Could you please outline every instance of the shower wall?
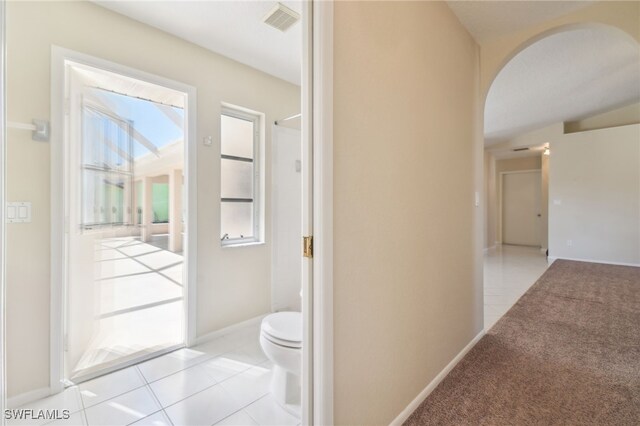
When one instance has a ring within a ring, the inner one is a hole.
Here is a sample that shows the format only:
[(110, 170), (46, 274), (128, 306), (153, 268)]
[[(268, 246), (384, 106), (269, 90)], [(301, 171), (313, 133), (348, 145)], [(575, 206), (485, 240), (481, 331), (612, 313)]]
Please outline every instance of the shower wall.
[(272, 255), (272, 293), (271, 302), (273, 311), (293, 310), (300, 311), (301, 305), (300, 293), (301, 287), (302, 261), (302, 214), (301, 131), (294, 129), (274, 125), (272, 129), (272, 228), (273, 232)]

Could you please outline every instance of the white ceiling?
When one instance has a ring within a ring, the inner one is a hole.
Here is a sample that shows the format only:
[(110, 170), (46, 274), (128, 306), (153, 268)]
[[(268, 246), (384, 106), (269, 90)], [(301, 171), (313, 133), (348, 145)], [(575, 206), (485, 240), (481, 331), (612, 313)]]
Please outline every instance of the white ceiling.
[(500, 72), (490, 88), (485, 105), (485, 140), (488, 145), (555, 123), (580, 119), (632, 103), (640, 101), (640, 46), (619, 31), (607, 28), (594, 27), (567, 31), (549, 36), (533, 44), (515, 56)]
[(503, 35), (553, 19), (585, 7), (594, 2), (592, 1), (476, 1), (447, 1), (448, 5), (475, 39), (480, 43), (489, 39)]
[[(599, 28), (576, 30), (555, 34), (535, 43), (514, 57), (500, 72), (490, 88), (485, 105), (485, 145), (492, 145), (523, 133), (555, 123), (584, 118), (628, 104), (640, 101), (640, 47), (612, 29)], [(590, 5), (594, 1), (447, 1), (449, 6), (458, 18), (480, 45), (492, 39), (557, 18)]]
[[(263, 23), (263, 17), (278, 3), (274, 1), (174, 1), (140, 0), (128, 1), (94, 0), (95, 3), (136, 20), (157, 28), (215, 52), (300, 86), (301, 72), (302, 31), (300, 21), (284, 33)], [(302, 8), (302, 1), (279, 1), (283, 4), (301, 14)]]
[[(637, 47), (607, 31), (582, 29), (553, 35), (534, 44), (513, 58), (498, 75), (488, 94), (485, 110), (485, 134), (488, 145), (521, 133), (561, 121), (577, 119), (640, 100), (640, 53)], [(295, 84), (300, 84), (302, 33), (300, 21), (284, 34), (262, 23), (265, 14), (275, 5), (276, 1), (160, 1), (156, 0), (136, 1), (95, 0), (100, 5)], [(451, 9), (479, 42), (549, 20), (587, 6), (593, 2), (579, 1), (448, 1)], [(282, 1), (285, 5), (301, 13), (302, 1)]]

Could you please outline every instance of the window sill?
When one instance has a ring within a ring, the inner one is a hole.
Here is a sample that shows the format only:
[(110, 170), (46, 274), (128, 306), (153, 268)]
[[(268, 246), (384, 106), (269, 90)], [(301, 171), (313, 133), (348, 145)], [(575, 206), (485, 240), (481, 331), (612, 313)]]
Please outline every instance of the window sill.
[(265, 245), (265, 241), (251, 241), (249, 242), (238, 242), (222, 243), (221, 246), (223, 249), (228, 248), (234, 248), (245, 247), (256, 246)]

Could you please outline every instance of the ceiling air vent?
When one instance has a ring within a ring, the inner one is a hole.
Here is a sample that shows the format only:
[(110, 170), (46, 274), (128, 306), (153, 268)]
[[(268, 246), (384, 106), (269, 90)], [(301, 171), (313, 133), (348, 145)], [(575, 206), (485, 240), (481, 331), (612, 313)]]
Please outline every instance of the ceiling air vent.
[(527, 151), (530, 149), (527, 147), (523, 148), (518, 148), (512, 150), (515, 152), (523, 151)]
[(263, 20), (266, 24), (283, 32), (287, 31), (293, 25), (300, 19), (300, 15), (296, 12), (285, 6), (279, 3), (267, 13)]

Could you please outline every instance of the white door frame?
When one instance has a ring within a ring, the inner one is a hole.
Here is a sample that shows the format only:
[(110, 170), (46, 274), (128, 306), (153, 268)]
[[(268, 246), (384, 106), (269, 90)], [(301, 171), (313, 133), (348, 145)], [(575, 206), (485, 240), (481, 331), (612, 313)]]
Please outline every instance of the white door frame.
[(67, 272), (65, 261), (67, 252), (66, 231), (69, 226), (65, 211), (69, 196), (67, 185), (66, 156), (68, 142), (65, 138), (64, 130), (65, 116), (65, 63), (68, 61), (96, 68), (179, 91), (187, 94), (185, 141), (185, 197), (188, 205), (184, 250), (186, 287), (184, 297), (186, 307), (185, 312), (185, 345), (189, 346), (195, 342), (196, 326), (196, 270), (197, 231), (196, 142), (196, 89), (188, 85), (98, 58), (56, 46), (52, 46), (51, 61), (51, 116), (52, 120), (51, 147), (51, 281), (50, 356), (50, 393), (60, 392), (64, 387), (64, 322), (66, 295), (65, 291)]
[(311, 377), (305, 377), (312, 389), (311, 416), (306, 424), (327, 425), (333, 424), (333, 237), (333, 16), (334, 6), (333, 1), (314, 0), (310, 23), (312, 38), (311, 50), (312, 54), (312, 84), (306, 86), (312, 88), (311, 114), (303, 115), (311, 118), (311, 132), (313, 139), (312, 155), (313, 159), (313, 217), (314, 249), (312, 303), (306, 298), (304, 307), (312, 306), (312, 341), (313, 361)]
[(6, 2), (2, 1), (0, 4), (0, 413), (2, 413), (1, 425), (5, 425), (4, 411), (6, 407), (6, 362), (5, 339), (6, 287), (5, 263), (6, 253), (5, 211), (6, 199), (5, 187), (6, 179), (6, 63)]
[(498, 190), (498, 214), (497, 233), (499, 244), (503, 244), (503, 204), (504, 182), (504, 176), (510, 174), (532, 173), (535, 172), (541, 173), (543, 171), (540, 169), (525, 169), (527, 170), (504, 171), (499, 173), (500, 192)]

